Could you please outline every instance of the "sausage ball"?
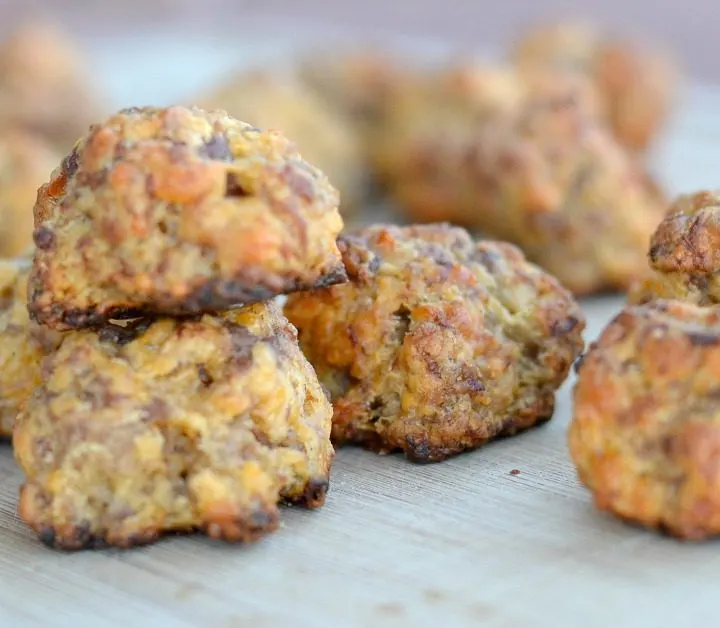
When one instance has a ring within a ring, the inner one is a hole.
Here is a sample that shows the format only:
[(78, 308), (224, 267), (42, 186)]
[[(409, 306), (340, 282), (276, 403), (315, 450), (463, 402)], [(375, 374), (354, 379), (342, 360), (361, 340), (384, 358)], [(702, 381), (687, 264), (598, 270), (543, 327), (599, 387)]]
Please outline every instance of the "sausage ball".
[(608, 511), (621, 518), (686, 539), (702, 539), (720, 533), (720, 407), (720, 310), (672, 301), (656, 301), (650, 304), (627, 307), (609, 324), (583, 360), (574, 393), (574, 415), (569, 432), (570, 452), (581, 480), (590, 491), (598, 509)]
[(334, 404), (333, 437), (337, 443), (357, 443), (382, 453), (403, 451), (409, 459), (420, 462), (435, 462), (481, 445), (498, 436), (511, 435), (548, 420), (553, 414), (555, 394), (582, 348), (583, 316), (577, 304), (553, 277), (525, 261), (519, 250), (509, 244), (473, 241), (465, 230), (447, 225), (397, 227), (378, 225), (341, 236), (339, 243), (350, 278), (348, 284), (289, 296), (285, 313), (299, 331), (300, 345), (329, 393)]

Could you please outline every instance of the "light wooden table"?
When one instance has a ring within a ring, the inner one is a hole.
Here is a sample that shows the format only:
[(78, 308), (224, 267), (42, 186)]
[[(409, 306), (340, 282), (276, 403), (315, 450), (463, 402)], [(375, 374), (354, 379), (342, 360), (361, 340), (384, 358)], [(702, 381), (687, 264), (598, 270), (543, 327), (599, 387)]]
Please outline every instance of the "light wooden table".
[[(21, 479), (8, 446), (0, 447), (0, 627), (167, 627), (363, 626), (619, 627), (716, 625), (719, 610), (720, 546), (716, 543), (684, 544), (622, 524), (591, 509), (589, 495), (579, 486), (566, 452), (566, 428), (570, 415), (569, 383), (560, 394), (556, 418), (544, 427), (434, 466), (416, 466), (397, 456), (383, 457), (351, 448), (339, 450), (326, 507), (315, 512), (286, 508), (281, 530), (257, 544), (244, 547), (211, 542), (199, 536), (169, 539), (144, 549), (63, 554), (44, 548), (16, 517), (16, 496)], [(214, 46), (163, 50), (175, 66), (163, 69), (157, 60), (146, 63), (142, 80), (128, 73), (158, 42), (138, 42), (122, 57), (99, 49), (95, 57), (100, 71), (115, 78), (111, 92), (114, 105), (148, 102), (170, 102), (228, 66), (228, 50)], [(716, 121), (720, 93), (708, 88), (693, 88), (661, 152), (658, 167), (673, 192), (720, 183), (720, 124)], [(612, 298), (585, 302), (591, 340), (622, 303)], [(269, 49), (248, 44), (241, 57), (250, 60)]]

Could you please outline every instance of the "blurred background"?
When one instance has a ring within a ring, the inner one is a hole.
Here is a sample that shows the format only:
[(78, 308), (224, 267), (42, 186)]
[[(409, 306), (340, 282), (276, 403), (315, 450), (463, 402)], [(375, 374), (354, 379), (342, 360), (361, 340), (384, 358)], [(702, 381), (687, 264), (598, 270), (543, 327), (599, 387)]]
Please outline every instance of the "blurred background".
[(523, 27), (539, 20), (578, 18), (594, 21), (622, 34), (647, 38), (672, 48), (683, 61), (690, 76), (720, 81), (720, 65), (715, 61), (720, 49), (715, 27), (720, 19), (720, 2), (713, 0), (573, 0), (504, 0), (500, 2), (460, 0), (273, 0), (127, 0), (120, 2), (81, 0), (0, 0), (0, 29), (7, 30), (17, 21), (30, 16), (46, 15), (85, 39), (116, 34), (120, 31), (142, 32), (175, 31), (190, 39), (218, 36), (243, 36), (258, 33), (259, 28), (271, 32), (309, 28), (322, 31), (329, 28), (349, 30), (357, 34), (386, 34), (449, 38), (462, 46), (499, 47)]

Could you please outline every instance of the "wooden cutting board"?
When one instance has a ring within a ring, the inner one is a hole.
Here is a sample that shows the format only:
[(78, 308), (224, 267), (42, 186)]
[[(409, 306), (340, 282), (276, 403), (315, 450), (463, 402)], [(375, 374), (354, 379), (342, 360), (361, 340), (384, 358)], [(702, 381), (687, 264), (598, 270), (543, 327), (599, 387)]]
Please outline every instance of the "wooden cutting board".
[[(281, 530), (253, 546), (231, 546), (196, 537), (173, 538), (143, 549), (63, 554), (44, 548), (16, 517), (16, 497), (21, 479), (8, 445), (0, 445), (0, 627), (169, 627), (364, 626), (619, 627), (715, 625), (720, 607), (717, 582), (720, 572), (720, 547), (717, 543), (683, 544), (621, 523), (592, 509), (588, 493), (579, 485), (566, 451), (566, 429), (570, 415), (569, 382), (561, 392), (555, 419), (546, 426), (437, 465), (417, 467), (398, 456), (382, 457), (353, 448), (338, 451), (326, 508), (315, 512), (286, 508)], [(108, 89), (114, 105), (170, 102), (195, 88), (239, 57), (249, 61), (277, 47), (246, 42), (244, 48), (198, 43), (192, 45), (146, 40), (130, 44), (121, 58), (114, 49), (99, 47), (93, 56), (101, 75), (115, 77)], [(710, 87), (692, 87), (656, 164), (673, 193), (720, 184), (720, 124), (717, 119), (720, 92)], [(623, 303), (618, 297), (584, 301), (590, 341)], [(129, 73), (145, 58), (143, 78)], [(162, 47), (169, 65), (150, 53)]]

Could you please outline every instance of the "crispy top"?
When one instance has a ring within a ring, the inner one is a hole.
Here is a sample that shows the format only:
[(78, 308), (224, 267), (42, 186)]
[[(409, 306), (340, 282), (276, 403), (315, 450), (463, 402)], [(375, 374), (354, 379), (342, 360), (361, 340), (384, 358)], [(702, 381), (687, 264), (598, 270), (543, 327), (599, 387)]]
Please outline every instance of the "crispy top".
[(649, 256), (652, 267), (660, 272), (677, 272), (703, 274), (711, 274), (720, 269), (720, 191), (713, 190), (680, 196), (672, 205), (652, 237)]
[[(673, 300), (657, 300), (650, 303), (626, 308), (616, 316), (593, 345), (582, 362), (581, 371), (611, 355), (616, 363), (613, 368), (619, 368), (636, 378), (645, 378), (645, 382), (660, 391), (666, 390), (665, 386), (674, 381), (680, 385), (686, 377), (692, 378), (692, 365), (705, 354), (716, 353), (720, 343), (720, 308), (704, 308)], [(643, 369), (635, 370), (636, 363), (642, 363)], [(704, 375), (698, 372), (698, 377), (704, 381)], [(713, 383), (708, 379), (705, 384), (709, 386)]]
[(522, 253), (512, 245), (482, 240), (476, 243), (464, 229), (444, 224), (402, 226), (376, 225), (342, 235), (339, 243), (350, 280), (350, 284), (327, 289), (328, 295), (333, 293), (349, 308), (360, 315), (370, 295), (377, 306), (385, 307), (385, 300), (421, 308), (428, 307), (428, 322), (433, 321), (435, 315), (453, 316), (453, 303), (469, 310), (478, 309), (484, 330), (471, 326), (466, 329), (461, 318), (452, 322), (471, 338), (477, 333), (491, 332), (503, 337), (514, 316), (531, 318), (541, 328), (534, 331), (561, 338), (567, 331), (581, 329), (584, 323), (578, 306), (556, 280), (526, 261)]
[(67, 300), (66, 308), (93, 308), (109, 303), (176, 305), (210, 283), (239, 282), (250, 290), (261, 285), (268, 297), (278, 293), (289, 284), (310, 285), (339, 268), (339, 256), (335, 240), (343, 224), (337, 209), (339, 195), (322, 172), (302, 159), (294, 144), (277, 132), (260, 130), (223, 112), (179, 107), (128, 109), (91, 128), (39, 192), (35, 210), (35, 254), (31, 308), (35, 311), (48, 310), (53, 304)]

